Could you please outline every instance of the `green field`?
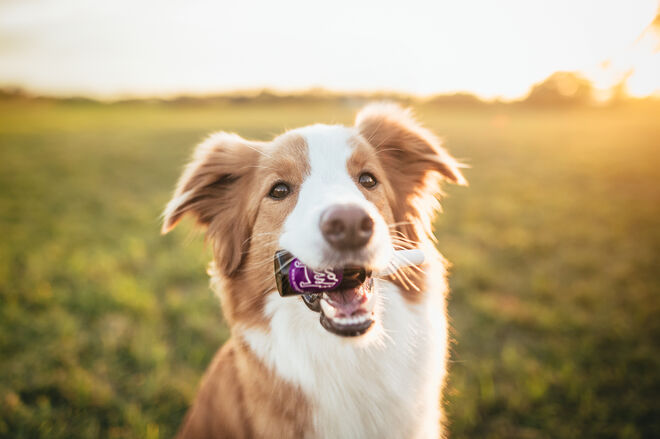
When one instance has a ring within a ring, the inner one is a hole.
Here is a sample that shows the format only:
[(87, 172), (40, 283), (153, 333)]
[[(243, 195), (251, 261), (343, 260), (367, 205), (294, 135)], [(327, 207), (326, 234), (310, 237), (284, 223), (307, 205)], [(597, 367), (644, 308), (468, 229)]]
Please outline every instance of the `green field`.
[[(436, 229), (439, 248), (452, 263), (450, 310), (454, 340), (446, 404), (452, 438), (660, 438), (660, 116), (659, 108), (545, 110), (506, 106), (456, 109), (419, 106), (419, 117), (445, 139), (450, 150), (473, 167), (465, 172), (470, 188), (450, 187)], [(172, 437), (195, 391), (200, 375), (228, 333), (204, 271), (210, 252), (190, 222), (166, 237), (159, 236), (159, 215), (194, 144), (210, 131), (222, 129), (265, 140), (284, 129), (318, 121), (350, 123), (356, 107), (334, 103), (204, 105), (41, 103), (16, 100), (0, 103), (0, 437), (23, 438)]]

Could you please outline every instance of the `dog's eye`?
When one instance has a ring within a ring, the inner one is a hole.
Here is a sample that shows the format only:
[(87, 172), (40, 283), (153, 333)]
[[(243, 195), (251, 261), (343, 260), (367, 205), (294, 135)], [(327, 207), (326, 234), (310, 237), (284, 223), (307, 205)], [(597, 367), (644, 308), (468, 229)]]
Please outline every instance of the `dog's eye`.
[(376, 186), (377, 182), (375, 178), (371, 173), (365, 172), (366, 173), (362, 173), (359, 177), (359, 183), (364, 187), (368, 189), (370, 189)]
[(274, 185), (271, 189), (268, 195), (274, 199), (282, 199), (288, 196), (290, 192), (289, 186), (286, 183), (280, 182)]

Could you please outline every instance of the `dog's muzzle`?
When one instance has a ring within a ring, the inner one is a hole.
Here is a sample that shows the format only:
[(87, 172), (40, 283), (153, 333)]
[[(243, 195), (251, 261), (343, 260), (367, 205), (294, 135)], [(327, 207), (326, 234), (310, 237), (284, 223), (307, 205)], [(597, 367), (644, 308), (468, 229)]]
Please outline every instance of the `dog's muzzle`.
[[(309, 309), (320, 313), (320, 323), (327, 330), (340, 336), (357, 336), (365, 333), (374, 323), (374, 280), (370, 271), (362, 267), (349, 267), (334, 269), (314, 270), (306, 266), (292, 254), (284, 250), (275, 253), (274, 263), (276, 284), (281, 297), (300, 296)], [(378, 277), (390, 275), (403, 266), (423, 264), (424, 254), (419, 250), (402, 250), (395, 252), (394, 257), (386, 269), (378, 271)]]

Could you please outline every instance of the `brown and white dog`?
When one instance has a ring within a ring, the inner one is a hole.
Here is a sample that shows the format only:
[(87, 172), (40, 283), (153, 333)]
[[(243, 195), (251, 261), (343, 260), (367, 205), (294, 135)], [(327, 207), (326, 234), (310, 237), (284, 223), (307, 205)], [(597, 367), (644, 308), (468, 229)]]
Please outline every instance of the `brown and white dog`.
[[(213, 244), (212, 285), (219, 297), (233, 337), (217, 352), (179, 434), (186, 438), (269, 438), (292, 437), (355, 438), (436, 438), (442, 435), (441, 390), (444, 382), (447, 342), (445, 262), (433, 244), (431, 224), (437, 206), (440, 179), (466, 184), (458, 163), (442, 147), (434, 135), (416, 122), (408, 111), (393, 104), (372, 104), (359, 111), (354, 127), (315, 125), (289, 131), (268, 142), (248, 141), (234, 134), (216, 133), (198, 146), (191, 163), (187, 166), (164, 213), (163, 233), (170, 231), (184, 214), (191, 213), (207, 230), (207, 236)], [(283, 298), (277, 293), (273, 269), (273, 255), (282, 248), (313, 269), (361, 266), (376, 272), (388, 265), (395, 249), (414, 248), (424, 251), (425, 263), (422, 267), (402, 269), (387, 278), (369, 278), (360, 287), (331, 294)]]

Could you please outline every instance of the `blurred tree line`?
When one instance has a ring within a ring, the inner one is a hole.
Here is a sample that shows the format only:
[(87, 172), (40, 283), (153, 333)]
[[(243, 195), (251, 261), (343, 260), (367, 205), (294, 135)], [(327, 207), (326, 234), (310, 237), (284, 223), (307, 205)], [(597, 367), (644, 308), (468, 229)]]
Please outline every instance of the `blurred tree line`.
[[(339, 93), (319, 88), (310, 89), (302, 92), (288, 93), (268, 89), (250, 90), (239, 90), (225, 94), (185, 95), (167, 98), (140, 98), (116, 100), (112, 103), (141, 103), (158, 104), (167, 103), (185, 105), (204, 105), (224, 103), (233, 104), (250, 104), (254, 103), (271, 104), (306, 104), (335, 102), (351, 105), (361, 105), (368, 101), (379, 100), (391, 100), (407, 104), (423, 103), (440, 106), (457, 107), (468, 107), (490, 105), (526, 105), (538, 107), (557, 107), (618, 105), (625, 102), (644, 102), (653, 105), (660, 101), (653, 98), (631, 98), (626, 94), (624, 80), (617, 84), (607, 91), (607, 100), (597, 99), (597, 91), (588, 79), (576, 72), (560, 71), (552, 74), (544, 80), (532, 86), (528, 94), (522, 99), (515, 101), (504, 101), (497, 99), (493, 101), (485, 101), (473, 94), (466, 92), (436, 95), (424, 99), (403, 93), (383, 92), (369, 92)], [(19, 87), (0, 87), (0, 100), (55, 100), (81, 104), (86, 104), (98, 102), (91, 98), (82, 96), (52, 97), (34, 95)]]

